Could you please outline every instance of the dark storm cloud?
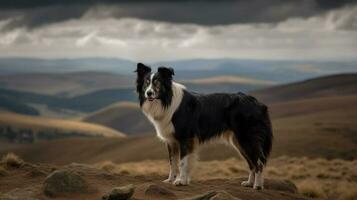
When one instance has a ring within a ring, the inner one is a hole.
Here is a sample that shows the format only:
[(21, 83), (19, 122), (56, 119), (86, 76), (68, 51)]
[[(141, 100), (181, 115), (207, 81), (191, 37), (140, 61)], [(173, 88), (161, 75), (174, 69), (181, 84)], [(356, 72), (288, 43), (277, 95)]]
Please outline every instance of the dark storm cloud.
[(177, 23), (191, 23), (203, 25), (222, 25), (240, 23), (273, 23), (282, 21), (292, 17), (309, 17), (350, 4), (353, 4), (353, 0), (269, 0), (255, 0), (245, 1), (241, 0), (221, 1), (196, 0), (192, 1), (185, 0), (167, 1), (133, 0), (129, 1), (99, 0), (37, 0), (32, 1), (24, 0), (3, 0), (0, 5), (0, 20), (10, 19), (8, 23), (3, 29), (12, 29), (18, 27), (25, 27), (30, 29), (53, 23), (79, 18), (90, 12), (90, 16), (95, 18), (100, 17), (111, 17), (120, 18), (129, 17)]

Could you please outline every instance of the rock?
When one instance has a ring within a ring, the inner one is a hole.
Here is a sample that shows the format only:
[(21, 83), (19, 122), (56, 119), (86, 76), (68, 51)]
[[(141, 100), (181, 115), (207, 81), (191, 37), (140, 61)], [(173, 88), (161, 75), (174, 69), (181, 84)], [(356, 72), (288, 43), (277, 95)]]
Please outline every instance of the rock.
[(111, 193), (109, 195), (103, 196), (102, 200), (127, 200), (131, 198), (134, 193), (135, 189), (134, 185), (130, 184), (125, 186), (120, 187), (116, 187), (112, 189)]
[(233, 196), (225, 191), (213, 191), (205, 194), (192, 197), (184, 199), (185, 200), (240, 200), (242, 199)]
[(47, 174), (47, 173), (43, 171), (36, 168), (35, 168), (31, 170), (27, 173), (28, 176), (33, 177), (46, 176)]
[(298, 193), (298, 190), (295, 184), (288, 180), (276, 180), (266, 179), (264, 184), (264, 188), (267, 189), (275, 190), (280, 191), (288, 192), (293, 193)]
[(156, 196), (165, 197), (165, 199), (176, 198), (176, 195), (171, 191), (165, 188), (155, 184), (150, 184), (145, 190), (145, 195), (150, 196)]
[(88, 189), (88, 185), (87, 183), (81, 176), (74, 172), (69, 170), (57, 170), (52, 173), (46, 178), (44, 183), (43, 185), (43, 189), (44, 193), (48, 196), (54, 197), (55, 196), (60, 196), (66, 193), (77, 193), (86, 192)]
[[(288, 180), (280, 179), (266, 179), (268, 178), (264, 179), (264, 189), (280, 191), (284, 192), (297, 193), (298, 193), (297, 188), (295, 185), (295, 184)], [(247, 178), (241, 178), (234, 180), (234, 182), (241, 182), (247, 180)]]

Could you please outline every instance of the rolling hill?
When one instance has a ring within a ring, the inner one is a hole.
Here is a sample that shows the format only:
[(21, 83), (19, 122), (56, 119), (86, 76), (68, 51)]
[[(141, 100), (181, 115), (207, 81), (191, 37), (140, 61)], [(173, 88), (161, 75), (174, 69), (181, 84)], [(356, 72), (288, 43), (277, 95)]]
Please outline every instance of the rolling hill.
[(82, 119), (83, 121), (103, 125), (118, 130), (122, 131), (129, 135), (134, 135), (143, 134), (154, 131), (153, 127), (144, 115), (140, 109), (138, 103), (124, 102), (119, 102), (93, 113), (86, 116)]
[(108, 89), (116, 89), (132, 87), (134, 83), (134, 75), (124, 75), (105, 72), (83, 71), (85, 72), (61, 73), (42, 73), (20, 74), (0, 75), (0, 84), (1, 88), (28, 92), (49, 95), (53, 95), (61, 97), (72, 97), (85, 94), (99, 90)]
[(1, 138), (10, 140), (12, 142), (33, 142), (37, 140), (55, 139), (67, 137), (76, 137), (80, 136), (93, 137), (125, 137), (125, 134), (113, 129), (106, 127), (98, 125), (82, 122), (70, 120), (65, 120), (53, 119), (41, 117), (35, 117), (5, 112), (0, 112), (0, 134)]
[[(313, 157), (356, 159), (357, 145), (357, 107), (355, 103), (357, 99), (355, 76), (353, 75), (339, 75), (310, 80), (258, 91), (256, 96), (261, 95), (262, 101), (268, 102), (272, 118), (275, 138), (273, 148), (272, 157), (277, 157), (282, 155), (304, 157), (302, 156)], [(131, 137), (120, 139), (71, 139), (55, 140), (48, 142), (40, 142), (33, 145), (27, 145), (10, 147), (6, 150), (1, 150), (0, 154), (10, 151), (14, 151), (26, 159), (41, 162), (68, 163), (74, 160), (92, 163), (104, 160), (111, 160), (118, 162), (139, 161), (145, 159), (163, 159), (167, 158), (165, 147), (153, 134)], [(212, 145), (214, 146), (203, 147), (201, 160), (225, 159), (237, 155), (233, 150), (222, 145)], [(35, 156), (34, 152), (47, 150), (54, 146), (61, 146), (61, 144), (69, 148), (55, 148), (40, 156)], [(65, 155), (71, 152), (86, 152), (86, 154), (74, 154), (70, 157), (66, 156), (57, 157), (54, 155)], [(111, 112), (115, 105), (104, 112), (121, 114), (119, 110)], [(121, 119), (117, 118), (119, 124), (124, 119), (125, 115)], [(290, 92), (288, 88), (292, 88), (295, 92)], [(131, 109), (135, 109), (134, 105)]]
[[(33, 109), (32, 113), (37, 114), (37, 110), (29, 105), (33, 104), (44, 105), (51, 109), (64, 109), (83, 112), (92, 112), (102, 108), (118, 101), (136, 101), (137, 97), (132, 88), (123, 88), (119, 89), (107, 89), (96, 91), (89, 93), (72, 97), (60, 97), (29, 92), (25, 92), (21, 91), (6, 89), (0, 89), (0, 99), (6, 99), (7, 104), (1, 104), (0, 107), (7, 110), (23, 114), (28, 114), (30, 109)], [(20, 109), (18, 112), (15, 108)]]
[(357, 93), (357, 74), (340, 74), (338, 75), (334, 75), (321, 77), (299, 82), (282, 85), (259, 90), (252, 93), (253, 95), (267, 103), (280, 102), (301, 99), (329, 96), (339, 96)]
[(37, 109), (22, 102), (14, 98), (9, 97), (5, 95), (0, 95), (0, 109), (2, 109), (2, 110), (16, 113), (30, 115), (39, 115), (40, 113)]

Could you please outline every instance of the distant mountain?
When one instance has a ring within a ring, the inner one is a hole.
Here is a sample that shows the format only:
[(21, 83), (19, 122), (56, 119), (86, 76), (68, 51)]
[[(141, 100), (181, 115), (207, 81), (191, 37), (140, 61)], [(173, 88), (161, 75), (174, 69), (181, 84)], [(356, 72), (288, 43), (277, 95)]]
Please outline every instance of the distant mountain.
[(0, 76), (0, 88), (12, 89), (17, 90), (42, 94), (53, 95), (64, 97), (71, 97), (103, 89), (114, 89), (133, 87), (135, 81), (134, 74), (130, 75), (132, 76), (126, 75), (117, 74), (106, 72), (83, 71), (85, 72), (59, 73), (40, 73), (22, 74), (18, 74), (4, 75)]
[[(353, 72), (357, 72), (357, 61), (305, 61), (283, 60), (259, 60), (237, 59), (230, 59), (198, 59), (160, 62), (147, 62), (146, 64), (156, 67), (161, 65), (173, 67), (176, 72), (176, 80), (189, 79), (229, 75), (240, 76), (257, 79), (275, 81), (275, 82), (284, 83), (331, 74)], [(132, 75), (136, 67), (136, 62), (143, 62), (140, 60), (132, 61), (114, 58), (90, 58), (68, 59), (44, 59), (22, 58), (0, 58), (0, 74), (43, 73), (61, 73), (90, 71), (101, 72), (117, 73), (125, 75)]]
[(262, 80), (273, 81), (279, 83), (286, 83), (296, 81), (333, 74), (344, 73), (357, 72), (357, 61), (305, 61), (283, 60), (260, 60), (238, 59), (195, 59), (191, 60), (184, 60), (164, 62), (155, 63), (154, 66), (160, 66), (160, 65), (173, 67), (179, 75), (175, 78), (184, 79), (202, 78), (214, 76), (238, 76)]
[(133, 71), (133, 66), (136, 66), (136, 63), (124, 59), (108, 58), (87, 58), (65, 59), (48, 59), (26, 58), (0, 58), (0, 74), (9, 74), (32, 73), (61, 73), (72, 72), (95, 71), (128, 74)]
[[(27, 92), (15, 91), (17, 90), (0, 89), (0, 99), (4, 99), (8, 102), (11, 102), (11, 104), (0, 104), (0, 108), (24, 114), (39, 114), (35, 111), (25, 111), (25, 107), (27, 110), (31, 109), (30, 106), (26, 106), (30, 104), (36, 104), (45, 105), (50, 108), (56, 109), (57, 108), (79, 111), (84, 112), (93, 112), (118, 101), (136, 101), (136, 95), (132, 89), (115, 89), (101, 90), (82, 95), (66, 98), (68, 97), (60, 97)], [(17, 111), (21, 108), (22, 111)]]
[(201, 92), (201, 93), (224, 92), (229, 92), (233, 93), (240, 92), (245, 92), (263, 88), (277, 84), (273, 81), (262, 80), (250, 78), (238, 76), (214, 76), (212, 77), (200, 78), (188, 80), (182, 80), (182, 83), (186, 86), (189, 91)]

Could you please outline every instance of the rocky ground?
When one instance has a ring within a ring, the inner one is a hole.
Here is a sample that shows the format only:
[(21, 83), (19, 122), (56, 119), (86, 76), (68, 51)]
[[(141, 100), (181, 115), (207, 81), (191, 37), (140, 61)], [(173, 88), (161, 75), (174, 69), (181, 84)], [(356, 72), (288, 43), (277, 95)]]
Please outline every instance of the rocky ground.
[(240, 182), (246, 178), (237, 178), (202, 180), (195, 181), (189, 186), (175, 186), (161, 182), (166, 177), (159, 175), (132, 175), (123, 173), (119, 174), (109, 172), (94, 166), (75, 163), (63, 166), (57, 166), (45, 164), (35, 164), (27, 163), (13, 156), (8, 157), (10, 158), (3, 159), (0, 165), (0, 200), (27, 200), (52, 199), (101, 200), (118, 200), (133, 199), (142, 200), (146, 199), (165, 200), (175, 199), (216, 200), (227, 200), (231, 199), (252, 200), (302, 200), (309, 199), (298, 194), (296, 187), (292, 182), (275, 179), (267, 179), (265, 183), (266, 189), (258, 191), (240, 186)]

